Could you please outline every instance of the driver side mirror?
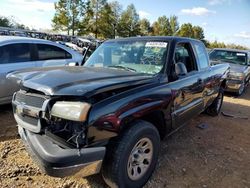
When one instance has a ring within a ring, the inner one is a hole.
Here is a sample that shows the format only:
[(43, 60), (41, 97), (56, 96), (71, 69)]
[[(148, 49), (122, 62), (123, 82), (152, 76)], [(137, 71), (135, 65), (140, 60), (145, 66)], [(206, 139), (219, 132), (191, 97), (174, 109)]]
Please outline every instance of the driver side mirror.
[(184, 63), (180, 62), (176, 62), (178, 63), (175, 63), (175, 72), (178, 77), (181, 76), (185, 76), (187, 73), (187, 69)]

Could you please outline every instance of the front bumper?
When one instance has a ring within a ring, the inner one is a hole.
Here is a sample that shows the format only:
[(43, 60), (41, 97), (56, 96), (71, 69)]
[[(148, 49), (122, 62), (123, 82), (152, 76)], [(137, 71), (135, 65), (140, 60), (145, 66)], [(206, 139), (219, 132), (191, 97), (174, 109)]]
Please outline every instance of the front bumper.
[(243, 83), (243, 80), (232, 80), (230, 79), (226, 81), (226, 86), (225, 91), (231, 92), (235, 92), (239, 91), (240, 88)]
[(51, 176), (58, 177), (72, 176), (72, 175), (80, 177), (84, 177), (95, 174), (99, 172), (101, 168), (103, 159), (106, 151), (106, 147), (98, 147), (78, 149), (64, 149), (55, 144), (43, 135), (33, 133), (19, 126), (18, 125), (18, 130), (21, 137), (26, 146), (28, 151), (33, 159), (37, 162), (41, 169), (47, 174)]

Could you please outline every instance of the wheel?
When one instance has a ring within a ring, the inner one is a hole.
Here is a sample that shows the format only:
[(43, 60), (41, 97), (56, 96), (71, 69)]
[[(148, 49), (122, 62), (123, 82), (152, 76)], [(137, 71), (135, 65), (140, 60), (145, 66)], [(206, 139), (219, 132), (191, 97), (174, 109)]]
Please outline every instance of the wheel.
[(239, 96), (241, 96), (243, 93), (245, 89), (246, 85), (245, 81), (244, 80), (240, 87), (237, 93), (235, 93)]
[(216, 116), (219, 115), (222, 105), (224, 96), (224, 92), (223, 88), (220, 88), (218, 95), (210, 106), (207, 108), (206, 113), (212, 116)]
[(143, 186), (148, 180), (152, 174), (154, 170), (157, 163), (158, 156), (160, 145), (160, 137), (157, 129), (150, 123), (145, 121), (140, 120), (133, 123), (130, 128), (126, 130), (121, 136), (112, 141), (107, 147), (107, 152), (102, 169), (102, 174), (105, 181), (110, 187), (122, 187), (126, 188), (129, 187), (138, 188)]

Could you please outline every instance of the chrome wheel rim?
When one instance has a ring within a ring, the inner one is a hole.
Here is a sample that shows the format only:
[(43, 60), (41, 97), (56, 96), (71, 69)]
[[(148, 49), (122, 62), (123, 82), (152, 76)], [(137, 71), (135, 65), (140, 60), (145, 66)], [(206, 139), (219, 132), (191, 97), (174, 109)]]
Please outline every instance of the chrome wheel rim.
[(136, 143), (131, 152), (129, 156), (127, 167), (127, 172), (130, 179), (134, 181), (140, 179), (147, 171), (152, 161), (153, 153), (153, 145), (151, 140), (147, 138), (142, 138)]

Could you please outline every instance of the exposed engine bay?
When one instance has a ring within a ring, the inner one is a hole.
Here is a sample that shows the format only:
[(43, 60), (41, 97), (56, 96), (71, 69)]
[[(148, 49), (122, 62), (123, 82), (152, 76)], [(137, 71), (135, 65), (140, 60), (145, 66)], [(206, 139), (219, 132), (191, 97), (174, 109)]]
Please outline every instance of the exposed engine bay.
[(87, 130), (85, 124), (81, 122), (77, 122), (65, 120), (57, 118), (53, 118), (53, 120), (49, 122), (51, 123), (45, 129), (45, 134), (49, 137), (50, 137), (60, 145), (64, 147), (75, 148), (81, 148), (85, 145), (87, 144), (87, 139), (86, 134), (87, 136)]

